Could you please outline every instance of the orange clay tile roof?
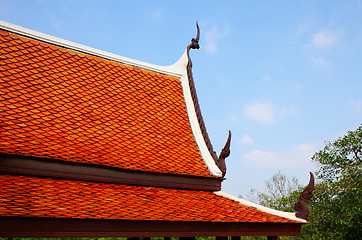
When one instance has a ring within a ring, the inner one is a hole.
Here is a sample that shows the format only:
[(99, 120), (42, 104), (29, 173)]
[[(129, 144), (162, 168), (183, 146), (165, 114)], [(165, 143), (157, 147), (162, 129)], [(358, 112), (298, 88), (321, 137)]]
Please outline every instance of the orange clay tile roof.
[(260, 211), (256, 208), (243, 205), (235, 201), (207, 191), (200, 191), (169, 189), (153, 187), (129, 186), (116, 184), (94, 183), (79, 181), (60, 180), (32, 177), (0, 175), (0, 216), (39, 217), (73, 218), (92, 219), (151, 220), (182, 221), (204, 221), (227, 222), (260, 222), (295, 223), (299, 222)]
[(125, 169), (210, 177), (212, 176), (202, 160), (191, 130), (180, 80), (174, 77), (141, 69), (68, 49), (0, 30), (0, 129), (0, 152), (7, 153), (58, 159), (62, 160), (111, 166)]

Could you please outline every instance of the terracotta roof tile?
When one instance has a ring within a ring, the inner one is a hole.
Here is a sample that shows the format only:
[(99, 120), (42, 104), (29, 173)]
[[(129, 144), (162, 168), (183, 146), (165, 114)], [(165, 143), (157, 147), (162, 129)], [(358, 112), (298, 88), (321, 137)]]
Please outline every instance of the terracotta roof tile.
[(103, 165), (135, 170), (203, 176), (211, 176), (201, 157), (192, 133), (187, 113), (180, 80), (174, 77), (126, 65), (24, 37), (0, 30), (1, 57), (0, 62), (0, 129), (0, 152), (6, 153), (35, 156), (71, 161)]
[(296, 223), (297, 221), (292, 220), (264, 212), (257, 209), (207, 191), (198, 191), (122, 185), (118, 184), (94, 183), (88, 182), (17, 176), (0, 175), (0, 216), (43, 217), (70, 218), (105, 219), (144, 220), (189, 221), (247, 222), (263, 222)]

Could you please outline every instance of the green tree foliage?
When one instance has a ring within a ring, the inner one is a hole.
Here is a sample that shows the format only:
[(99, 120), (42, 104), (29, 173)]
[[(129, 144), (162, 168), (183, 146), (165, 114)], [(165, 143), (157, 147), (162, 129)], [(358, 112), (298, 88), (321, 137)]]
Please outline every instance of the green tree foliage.
[[(251, 201), (267, 207), (283, 211), (292, 212), (294, 208), (294, 204), (296, 203), (301, 191), (302, 191), (302, 187), (299, 183), (297, 179), (293, 177), (290, 179), (283, 174), (279, 171), (279, 172), (273, 175), (271, 179), (265, 181), (265, 192), (259, 192), (253, 188), (246, 196), (247, 199)], [(241, 237), (241, 240), (263, 240), (268, 239), (265, 237)], [(299, 239), (296, 237), (284, 236), (286, 237), (278, 237), (282, 240), (295, 239)]]
[[(280, 239), (340, 239), (357, 240), (362, 239), (362, 199), (361, 182), (362, 178), (361, 173), (362, 147), (362, 125), (355, 131), (349, 131), (344, 137), (340, 138), (333, 142), (327, 142), (324, 149), (314, 154), (312, 160), (319, 164), (319, 169), (315, 174), (317, 180), (314, 191), (314, 197), (307, 203), (311, 212), (308, 219), (309, 224), (302, 226), (302, 235), (299, 237), (286, 237)], [(253, 189), (247, 196), (260, 204), (280, 210), (287, 211), (293, 211), (295, 203), (304, 187), (300, 187), (298, 183), (294, 178), (290, 182), (279, 172), (266, 182), (266, 192), (258, 192)], [(292, 188), (285, 187), (291, 184)], [(286, 190), (280, 192), (280, 188)]]
[(298, 197), (298, 191), (301, 187), (301, 186), (296, 178), (289, 179), (283, 174), (279, 171), (278, 173), (274, 174), (272, 178), (266, 181), (265, 182), (265, 192), (259, 192), (255, 189), (251, 189), (247, 195), (247, 199), (265, 206), (284, 211), (292, 211), (295, 202)]
[(314, 197), (311, 202), (311, 214), (308, 220), (312, 223), (304, 228), (304, 234), (309, 235), (311, 239), (362, 239), (362, 210), (361, 171), (362, 149), (362, 125), (355, 131), (349, 131), (344, 137), (340, 138), (334, 142), (328, 142), (324, 148), (313, 156), (312, 160), (320, 164), (320, 167), (316, 174), (319, 181), (314, 192)]

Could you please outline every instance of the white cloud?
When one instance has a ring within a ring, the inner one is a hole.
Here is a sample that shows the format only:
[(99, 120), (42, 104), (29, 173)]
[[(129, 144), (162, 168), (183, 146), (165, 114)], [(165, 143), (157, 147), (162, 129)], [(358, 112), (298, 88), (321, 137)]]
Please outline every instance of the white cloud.
[(321, 48), (328, 48), (335, 44), (343, 35), (341, 31), (333, 32), (332, 32), (327, 29), (324, 29), (319, 32), (313, 35), (312, 44), (314, 47)]
[(265, 66), (265, 67), (268, 71), (275, 72), (282, 72), (286, 70), (286, 66), (278, 62), (272, 61), (270, 62), (268, 62)]
[(270, 81), (271, 79), (272, 78), (268, 75), (266, 75), (262, 77), (262, 80), (265, 81)]
[(300, 25), (296, 30), (295, 28), (295, 32), (289, 36), (288, 41), (289, 44), (293, 44), (298, 42), (301, 37), (302, 37), (310, 30), (311, 26), (308, 24), (303, 24), (305, 25)]
[(358, 112), (362, 113), (362, 101), (349, 101), (348, 104), (349, 104)]
[(238, 118), (234, 115), (233, 114), (229, 114), (228, 117), (229, 122), (235, 123), (238, 122)]
[(245, 154), (242, 159), (245, 162), (260, 165), (273, 165), (277, 163), (277, 157), (275, 153), (260, 150), (256, 149), (257, 150), (254, 150), (250, 153)]
[(298, 109), (294, 106), (287, 106), (289, 107), (284, 107), (279, 110), (278, 109), (278, 114), (281, 115), (290, 115), (294, 114), (298, 112)]
[(297, 84), (293, 87), (296, 89), (299, 89), (303, 88), (303, 85), (299, 84)]
[(162, 10), (160, 9), (155, 9), (151, 11), (151, 16), (153, 21), (154, 20), (158, 22), (163, 22), (164, 20), (163, 12), (164, 12), (162, 8)]
[(223, 31), (220, 31), (215, 25), (211, 30), (205, 33), (205, 48), (208, 53), (216, 53), (218, 50), (218, 41), (227, 34), (228, 30), (228, 29), (226, 26)]
[(278, 108), (274, 107), (273, 103), (269, 101), (265, 101), (263, 102), (259, 101), (254, 103), (249, 104), (245, 104), (243, 107), (244, 113), (244, 117), (249, 118), (249, 119), (258, 121), (259, 123), (268, 124), (274, 123), (275, 121), (278, 117), (282, 117), (288, 115), (293, 115), (297, 113), (298, 112), (298, 108), (292, 105)]
[(257, 103), (248, 104), (244, 105), (244, 115), (248, 118), (259, 121), (259, 122), (264, 123), (273, 123), (274, 121), (274, 114), (275, 110), (273, 104), (270, 102), (255, 102)]
[(357, 107), (362, 107), (362, 101), (349, 101), (349, 104)]
[(315, 153), (316, 147), (312, 145), (306, 144), (301, 144), (293, 148), (277, 153), (267, 151), (257, 150), (259, 149), (254, 150), (250, 153), (248, 153), (243, 156), (242, 161), (249, 164), (257, 165), (261, 165), (285, 167), (300, 167), (306, 164), (310, 165), (310, 160), (314, 153)]
[(314, 65), (321, 66), (325, 66), (327, 65), (327, 61), (322, 57), (316, 58), (318, 57), (313, 57), (312, 61)]
[(239, 139), (239, 144), (244, 145), (250, 145), (254, 143), (252, 139), (249, 135), (245, 135)]

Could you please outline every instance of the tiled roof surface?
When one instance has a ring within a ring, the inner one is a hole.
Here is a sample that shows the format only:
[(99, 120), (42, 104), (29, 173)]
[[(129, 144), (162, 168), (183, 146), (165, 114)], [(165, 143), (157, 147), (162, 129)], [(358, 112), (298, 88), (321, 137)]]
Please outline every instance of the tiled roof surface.
[(201, 157), (190, 127), (180, 80), (176, 78), (111, 61), (0, 30), (0, 152), (6, 153), (35, 156), (86, 163), (105, 165), (127, 169), (156, 172), (203, 176), (211, 176)]
[(0, 177), (0, 216), (43, 217), (69, 218), (102, 219), (145, 220), (188, 221), (247, 222), (263, 222), (298, 223), (296, 221), (263, 212), (253, 207), (247, 206), (230, 199), (205, 191), (180, 190), (151, 187), (131, 186), (115, 184), (96, 183), (17, 176), (4, 175)]

